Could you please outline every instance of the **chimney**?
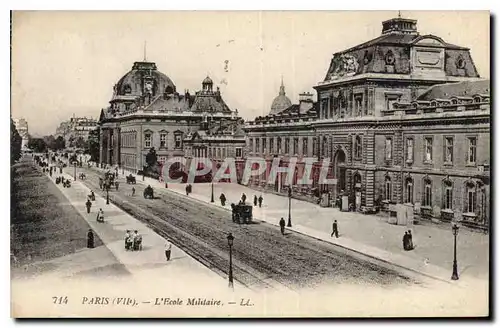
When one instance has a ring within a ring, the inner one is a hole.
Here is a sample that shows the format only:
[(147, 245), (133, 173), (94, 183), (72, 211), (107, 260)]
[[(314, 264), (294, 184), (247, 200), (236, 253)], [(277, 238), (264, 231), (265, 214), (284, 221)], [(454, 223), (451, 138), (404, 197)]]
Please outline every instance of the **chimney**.
[(313, 107), (313, 94), (309, 92), (304, 92), (300, 94), (299, 95), (299, 109), (300, 113), (302, 113), (307, 111)]

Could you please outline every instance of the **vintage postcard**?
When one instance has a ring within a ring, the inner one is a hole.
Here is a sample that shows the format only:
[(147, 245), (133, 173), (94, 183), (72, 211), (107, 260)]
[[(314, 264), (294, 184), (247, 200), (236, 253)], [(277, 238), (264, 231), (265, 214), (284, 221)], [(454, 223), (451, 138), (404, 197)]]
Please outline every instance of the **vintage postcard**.
[(490, 121), (490, 13), (486, 11), (394, 11), (381, 11), (12, 11), (11, 16), (11, 217), (10, 222), (11, 316), (17, 318), (76, 317), (162, 318), (381, 317), (486, 317), (490, 315)]

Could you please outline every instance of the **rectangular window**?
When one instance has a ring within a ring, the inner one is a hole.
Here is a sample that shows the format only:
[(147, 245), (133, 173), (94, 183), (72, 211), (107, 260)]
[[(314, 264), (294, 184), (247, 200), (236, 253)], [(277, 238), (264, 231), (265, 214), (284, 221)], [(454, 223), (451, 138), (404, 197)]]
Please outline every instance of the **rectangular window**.
[(272, 153), (274, 152), (274, 139), (272, 136), (269, 141), (269, 152)]
[(430, 183), (425, 183), (424, 188), (424, 193), (423, 206), (426, 206), (431, 207), (432, 205), (432, 187)]
[(321, 100), (321, 104), (322, 114), (323, 118), (328, 119), (328, 99), (323, 99)]
[(467, 212), (470, 213), (474, 213), (476, 208), (476, 194), (474, 189), (473, 188), (469, 188), (467, 194)]
[(409, 182), (408, 181), (406, 188), (406, 203), (413, 204), (413, 183)]
[(355, 115), (360, 116), (364, 115), (363, 114), (363, 94), (356, 94), (355, 97)]
[(406, 161), (409, 162), (413, 162), (414, 144), (414, 139), (412, 138), (407, 138), (406, 141)]
[(386, 179), (385, 184), (385, 200), (386, 200), (390, 201), (392, 198), (392, 193), (391, 195), (392, 188), (391, 181), (390, 179)]
[(401, 96), (397, 95), (386, 95), (386, 110), (393, 110), (393, 106), (395, 102), (396, 103), (400, 101)]
[(445, 190), (444, 201), (444, 209), (452, 209), (452, 191), (451, 187), (447, 187)]
[(312, 146), (312, 156), (316, 156), (317, 154), (317, 138), (315, 137), (313, 137)]
[(260, 144), (261, 142), (260, 138), (256, 138), (256, 153), (260, 153)]
[(144, 136), (144, 142), (145, 148), (151, 148), (152, 142), (152, 137), (151, 133), (146, 133)]
[(433, 138), (431, 137), (425, 137), (424, 140), (424, 161), (429, 162), (431, 162), (433, 159)]
[(162, 165), (165, 164), (166, 160), (167, 162), (167, 157), (165, 156), (159, 156), (158, 159), (158, 163), (159, 161)]
[(263, 138), (262, 141), (262, 151), (265, 152), (267, 151), (267, 138)]
[(220, 158), (221, 156), (221, 149), (219, 148), (217, 148), (217, 158)]
[(175, 148), (177, 149), (181, 149), (182, 147), (182, 135), (180, 134), (176, 134), (175, 137)]
[(249, 138), (249, 144), (250, 152), (252, 153), (254, 152), (253, 145), (254, 147), (254, 142), (253, 138)]
[(160, 136), (160, 148), (166, 148), (167, 136), (167, 134), (165, 133), (161, 133)]
[(294, 138), (293, 141), (293, 154), (298, 154), (298, 150), (299, 140), (298, 138)]
[(444, 159), (445, 163), (450, 164), (453, 162), (453, 146), (454, 142), (453, 141), (453, 137), (445, 137), (444, 144), (445, 147), (444, 152)]
[(242, 156), (242, 148), (238, 148), (240, 147), (236, 148), (236, 156), (237, 158), (241, 158)]
[(277, 152), (280, 153), (282, 152), (281, 138), (279, 137), (278, 136), (277, 143)]
[(468, 146), (467, 163), (470, 164), (474, 164), (476, 163), (477, 147), (477, 138), (475, 137), (468, 137)]
[(385, 159), (388, 160), (392, 160), (392, 138), (388, 137), (387, 136), (385, 143)]
[(303, 139), (302, 151), (302, 155), (304, 156), (308, 156), (308, 139), (309, 138), (305, 137)]
[(290, 140), (291, 139), (287, 138), (285, 140), (285, 154), (288, 154), (290, 149)]

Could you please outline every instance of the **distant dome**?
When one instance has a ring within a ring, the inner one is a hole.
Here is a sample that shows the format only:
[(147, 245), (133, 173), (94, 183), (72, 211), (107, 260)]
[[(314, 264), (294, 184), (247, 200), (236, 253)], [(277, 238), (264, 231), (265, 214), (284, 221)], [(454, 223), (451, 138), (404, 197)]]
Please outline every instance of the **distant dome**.
[(147, 62), (136, 62), (130, 71), (123, 76), (117, 83), (115, 87), (116, 95), (126, 95), (141, 96), (144, 90), (143, 79), (147, 76), (151, 76), (153, 83), (153, 93), (156, 94), (162, 93), (166, 90), (175, 90), (175, 86), (172, 80), (166, 75), (158, 71), (155, 63)]
[(287, 97), (285, 92), (285, 88), (282, 81), (279, 94), (273, 101), (271, 106), (271, 110), (270, 114), (277, 114), (286, 109), (293, 105), (292, 104), (291, 100)]
[(213, 83), (212, 79), (208, 76), (203, 80), (202, 84), (213, 84)]

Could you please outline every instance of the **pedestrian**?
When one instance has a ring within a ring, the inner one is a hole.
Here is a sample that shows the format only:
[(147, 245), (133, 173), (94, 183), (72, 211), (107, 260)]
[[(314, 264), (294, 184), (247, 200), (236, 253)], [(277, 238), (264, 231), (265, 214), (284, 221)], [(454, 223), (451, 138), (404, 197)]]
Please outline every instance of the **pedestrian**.
[(87, 199), (86, 205), (87, 211), (88, 215), (89, 214), (91, 209), (92, 203), (90, 200), (91, 199)]
[(261, 194), (258, 199), (258, 204), (260, 209), (262, 206), (263, 198)]
[(94, 201), (95, 201), (95, 195), (93, 191), (91, 189), (91, 200)]
[(141, 250), (142, 248), (142, 237), (138, 232), (136, 229), (134, 232), (133, 245), (133, 249), (136, 250)]
[(220, 197), (220, 201), (222, 206), (225, 206), (226, 198), (224, 194), (225, 193), (221, 193)]
[(412, 235), (411, 230), (408, 230), (408, 250), (413, 250), (414, 246), (413, 245)]
[(255, 194), (254, 196), (254, 200), (253, 203), (254, 201), (254, 206), (257, 206), (258, 200), (257, 196)]
[(335, 235), (336, 238), (338, 238), (338, 225), (337, 220), (334, 220), (333, 224), (332, 225), (332, 230), (331, 237), (333, 237)]
[(165, 246), (165, 254), (167, 261), (170, 261), (172, 245), (170, 241), (168, 240), (167, 239)]
[(282, 217), (279, 222), (281, 234), (284, 235), (285, 227), (285, 223), (286, 225), (284, 218)]
[(125, 250), (128, 250), (128, 243), (130, 236), (130, 230), (126, 230), (124, 241), (125, 245)]
[(247, 198), (245, 194), (243, 193), (241, 198), (243, 205), (245, 203), (246, 199)]
[(94, 248), (94, 235), (91, 228), (90, 230), (89, 228), (87, 235), (87, 248)]
[(117, 180), (115, 183), (116, 191), (118, 191), (119, 183)]
[(407, 231), (405, 231), (405, 233), (403, 237), (403, 246), (404, 250), (409, 250), (408, 248), (408, 244), (409, 240)]
[(135, 189), (136, 188), (132, 187), (132, 196), (136, 195), (135, 194)]
[(104, 216), (102, 208), (100, 208), (97, 215), (97, 222), (105, 223), (104, 222)]

